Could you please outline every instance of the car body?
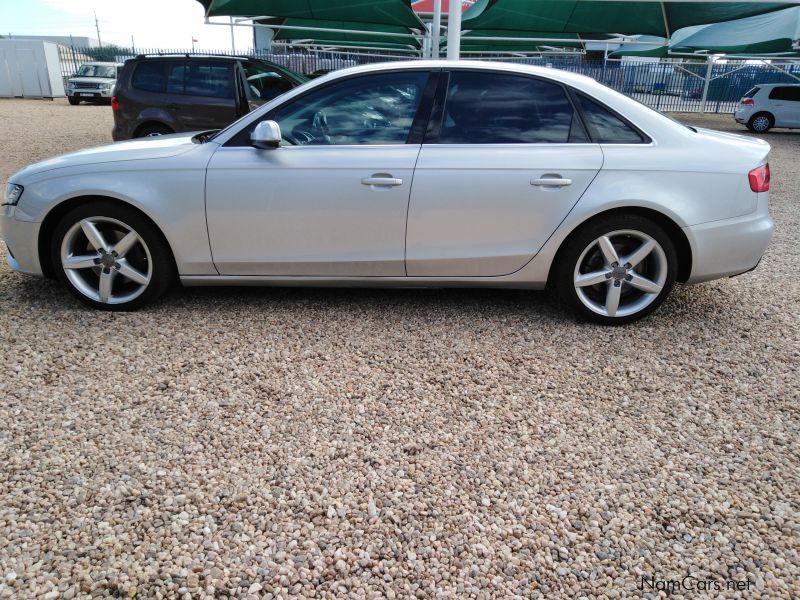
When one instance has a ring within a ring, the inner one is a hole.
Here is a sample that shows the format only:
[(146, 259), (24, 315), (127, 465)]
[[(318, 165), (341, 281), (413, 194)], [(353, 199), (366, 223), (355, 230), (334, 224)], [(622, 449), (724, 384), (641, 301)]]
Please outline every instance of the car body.
[(110, 102), (120, 69), (123, 64), (114, 62), (88, 62), (81, 65), (75, 75), (69, 78), (67, 84), (67, 96), (71, 105), (78, 105), (81, 101), (100, 102)]
[(223, 128), (251, 110), (281, 94), (305, 82), (306, 78), (274, 63), (245, 57), (193, 55), (141, 55), (126, 62), (115, 89), (112, 105), (114, 116), (113, 139), (117, 141), (140, 137), (180, 132)]
[[(674, 281), (694, 283), (743, 273), (757, 266), (774, 229), (768, 210), (768, 144), (755, 138), (686, 127), (584, 76), (546, 68), (472, 61), (413, 61), (352, 68), (315, 79), (271, 101), (216, 134), (176, 134), (84, 150), (34, 164), (12, 176), (0, 223), (13, 269), (34, 275), (58, 275), (83, 302), (99, 308), (132, 308), (153, 299), (173, 275), (185, 285), (442, 286), (541, 289), (553, 284), (581, 316), (605, 323), (622, 323), (643, 317), (665, 298)], [(145, 288), (119, 294), (108, 280), (119, 266), (114, 260), (135, 241), (139, 233), (138, 279)]]
[(800, 84), (760, 84), (755, 86), (745, 94), (734, 113), (734, 118), (738, 123), (745, 124), (752, 132), (763, 133), (774, 127), (791, 128), (800, 128)]

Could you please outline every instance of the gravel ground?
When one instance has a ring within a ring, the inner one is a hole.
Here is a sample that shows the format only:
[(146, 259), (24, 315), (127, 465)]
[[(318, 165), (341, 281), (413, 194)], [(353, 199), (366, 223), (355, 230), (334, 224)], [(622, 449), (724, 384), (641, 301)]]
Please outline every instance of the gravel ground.
[[(696, 591), (673, 588), (672, 597), (715, 597), (796, 598), (800, 595), (800, 464), (799, 365), (800, 133), (776, 132), (765, 136), (773, 146), (773, 211), (778, 231), (759, 269), (742, 277), (674, 290), (672, 298), (652, 317), (637, 325), (608, 329), (575, 322), (543, 293), (500, 291), (197, 289), (175, 291), (158, 305), (134, 314), (99, 313), (82, 308), (56, 283), (20, 276), (0, 266), (0, 554), (0, 597), (74, 598), (91, 596), (288, 598), (301, 596), (371, 598), (652, 597), (691, 574)], [(71, 149), (111, 140), (109, 108), (6, 99), (0, 102), (0, 180), (28, 162)], [(729, 116), (678, 115), (687, 122), (742, 133)], [(728, 580), (750, 588), (733, 592)]]

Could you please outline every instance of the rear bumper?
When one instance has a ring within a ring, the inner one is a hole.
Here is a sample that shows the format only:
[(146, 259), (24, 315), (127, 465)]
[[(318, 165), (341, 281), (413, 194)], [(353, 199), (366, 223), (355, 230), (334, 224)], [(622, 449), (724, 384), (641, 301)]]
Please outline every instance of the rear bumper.
[(7, 245), (7, 262), (12, 269), (27, 274), (41, 276), (42, 272), (38, 254), (38, 242), (40, 223), (17, 220), (14, 216), (15, 206), (2, 206), (0, 210), (0, 237)]
[(686, 234), (692, 248), (692, 271), (687, 283), (696, 283), (741, 274), (754, 269), (761, 259), (773, 234), (774, 223), (766, 212), (759, 211), (750, 215), (702, 224), (684, 228)]

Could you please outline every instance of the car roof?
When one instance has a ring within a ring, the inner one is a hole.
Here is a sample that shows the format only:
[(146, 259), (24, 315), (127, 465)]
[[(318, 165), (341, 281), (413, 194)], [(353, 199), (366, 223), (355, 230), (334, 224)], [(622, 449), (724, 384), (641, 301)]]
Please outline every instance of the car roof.
[(754, 87), (764, 88), (785, 87), (800, 87), (800, 83), (796, 84), (778, 83), (760, 83), (758, 84), (754, 84)]

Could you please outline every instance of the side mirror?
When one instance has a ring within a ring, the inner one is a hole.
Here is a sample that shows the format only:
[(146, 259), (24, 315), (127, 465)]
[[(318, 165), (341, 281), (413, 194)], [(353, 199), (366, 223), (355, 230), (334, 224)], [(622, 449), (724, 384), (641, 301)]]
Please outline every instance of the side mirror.
[(270, 120), (266, 120), (257, 124), (251, 135), (251, 142), (254, 147), (261, 149), (279, 148), (282, 138), (280, 127), (278, 123)]

